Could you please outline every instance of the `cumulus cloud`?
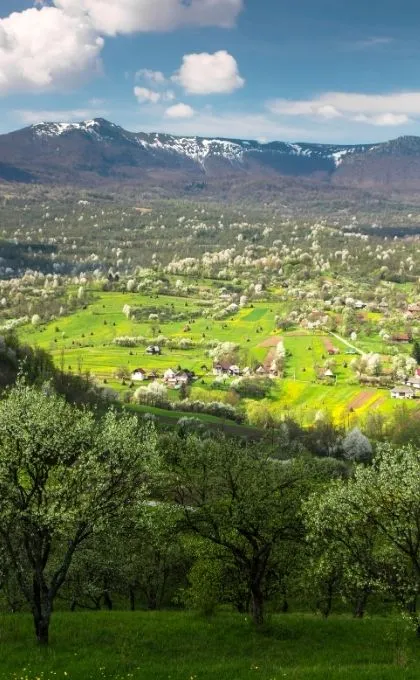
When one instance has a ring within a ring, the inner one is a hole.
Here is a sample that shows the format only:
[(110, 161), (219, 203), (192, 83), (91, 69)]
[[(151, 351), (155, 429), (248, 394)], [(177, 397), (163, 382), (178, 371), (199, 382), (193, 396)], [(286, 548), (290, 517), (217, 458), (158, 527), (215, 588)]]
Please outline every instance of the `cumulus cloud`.
[[(104, 45), (103, 36), (151, 31), (167, 31), (190, 25), (228, 27), (233, 26), (243, 6), (243, 0), (33, 0), (34, 8), (15, 12), (0, 20), (0, 95), (14, 91), (29, 91), (40, 92), (73, 86), (83, 77), (97, 73), (101, 68), (100, 54)], [(161, 72), (144, 71), (142, 76), (157, 84), (163, 84)]]
[(176, 0), (53, 0), (54, 4), (68, 13), (80, 16), (87, 16), (97, 31), (101, 34), (113, 36), (119, 34), (128, 34), (137, 32), (166, 31), (189, 25), (229, 27), (233, 26), (243, 6), (243, 0)]
[(134, 89), (134, 93), (139, 103), (143, 103), (147, 102), (155, 104), (159, 102), (161, 98), (161, 93), (151, 90), (147, 88), (141, 87), (136, 86)]
[(173, 119), (188, 119), (192, 118), (195, 114), (194, 109), (190, 106), (186, 104), (182, 103), (178, 103), (168, 108), (165, 112), (165, 117)]
[(155, 71), (148, 69), (141, 69), (136, 72), (135, 77), (137, 79), (142, 79), (157, 85), (161, 85), (166, 83), (166, 78), (164, 74), (160, 71)]
[(342, 117), (351, 121), (379, 126), (394, 126), (403, 125), (411, 122), (412, 118), (420, 117), (420, 91), (397, 93), (382, 95), (376, 95), (357, 93), (333, 92), (323, 94), (313, 100), (297, 100), (277, 99), (268, 103), (269, 110), (273, 113), (285, 116), (304, 116), (322, 119), (329, 119)]
[(43, 7), (39, 9), (33, 8), (20, 12), (15, 12), (0, 20), (0, 95), (15, 91), (43, 91), (66, 88), (75, 84), (88, 72), (97, 72), (101, 69), (100, 55), (104, 42), (87, 20), (68, 15), (53, 7)]
[(175, 98), (175, 94), (172, 90), (168, 90), (160, 92), (143, 87), (137, 86), (134, 89), (134, 94), (140, 104), (146, 103), (155, 104), (162, 102), (172, 102)]
[(182, 86), (188, 93), (201, 95), (217, 93), (230, 93), (244, 86), (245, 80), (240, 76), (237, 62), (234, 57), (225, 50), (221, 50), (213, 54), (206, 53), (188, 54), (183, 57), (183, 62), (178, 72), (173, 76), (173, 80)]

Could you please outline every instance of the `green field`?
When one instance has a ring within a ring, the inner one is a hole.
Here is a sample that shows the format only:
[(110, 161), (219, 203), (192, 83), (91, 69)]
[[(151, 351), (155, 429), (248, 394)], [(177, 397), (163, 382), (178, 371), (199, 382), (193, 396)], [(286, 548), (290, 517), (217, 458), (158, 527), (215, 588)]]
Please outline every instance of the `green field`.
[[(279, 303), (255, 302), (252, 309), (246, 308), (222, 320), (193, 316), (203, 309), (200, 299), (169, 296), (152, 296), (115, 292), (92, 291), (95, 299), (87, 308), (39, 327), (27, 326), (18, 330), (21, 341), (41, 347), (51, 352), (57, 365), (71, 372), (91, 372), (101, 384), (107, 384), (121, 393), (128, 388), (115, 378), (115, 371), (120, 367), (126, 367), (131, 373), (134, 369), (155, 370), (161, 377), (166, 369), (179, 367), (192, 370), (200, 377), (192, 394), (199, 388), (201, 399), (205, 390), (209, 391), (209, 400), (223, 400), (227, 394), (210, 389), (212, 381), (212, 362), (203, 343), (210, 340), (235, 342), (240, 346), (241, 366), (267, 362), (277, 340), (282, 339), (288, 354), (284, 379), (276, 381), (268, 402), (269, 407), (276, 416), (291, 415), (304, 424), (311, 424), (319, 410), (329, 411), (336, 422), (348, 426), (355, 423), (371, 409), (378, 409), (386, 413), (391, 412), (395, 403), (391, 399), (388, 390), (362, 387), (356, 384), (349, 364), (354, 357), (348, 353), (349, 347), (339, 339), (319, 332), (291, 331), (283, 334), (275, 330), (275, 317), (281, 310)], [(118, 336), (142, 336), (150, 340), (157, 334), (175, 340), (187, 337), (195, 344), (194, 348), (181, 350), (164, 347), (161, 356), (148, 356), (143, 345), (132, 348), (116, 346), (112, 341)], [(123, 313), (124, 304), (135, 308), (156, 308), (186, 315), (187, 320), (169, 321), (129, 320)], [(334, 384), (329, 386), (319, 379), (319, 371), (328, 359), (333, 362)], [(363, 338), (356, 344), (363, 350), (374, 349), (381, 340)], [(408, 408), (420, 409), (419, 400), (406, 403)], [(340, 351), (336, 356), (330, 356), (327, 349), (332, 347)], [(178, 395), (174, 392), (171, 397), (178, 400)]]
[(400, 619), (376, 617), (355, 621), (346, 616), (332, 616), (328, 621), (313, 615), (275, 615), (261, 632), (255, 632), (246, 617), (222, 612), (211, 619), (203, 619), (191, 613), (177, 612), (100, 612), (92, 613), (56, 613), (52, 624), (51, 645), (47, 650), (37, 648), (34, 642), (30, 617), (20, 614), (1, 616), (1, 643), (0, 676), (2, 680), (197, 680), (281, 680), (285, 678), (296, 680), (416, 680), (420, 677), (420, 645), (413, 632), (408, 631)]

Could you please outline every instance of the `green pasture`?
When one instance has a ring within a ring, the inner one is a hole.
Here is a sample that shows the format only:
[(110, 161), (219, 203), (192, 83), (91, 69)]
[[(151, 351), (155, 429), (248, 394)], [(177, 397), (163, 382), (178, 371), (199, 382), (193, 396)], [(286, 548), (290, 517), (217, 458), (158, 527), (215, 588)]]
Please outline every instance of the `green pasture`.
[[(290, 354), (287, 363), (286, 377), (295, 377), (299, 380), (311, 381), (316, 379), (316, 367), (324, 367), (326, 361), (332, 361), (336, 365), (331, 369), (337, 378), (337, 382), (348, 380), (352, 377), (352, 373), (349, 367), (350, 362), (355, 357), (344, 354), (349, 348), (343, 343), (331, 336), (318, 334), (296, 335), (292, 333), (286, 333), (283, 339), (285, 348)], [(329, 356), (327, 348), (329, 343), (341, 353)]]
[[(251, 311), (244, 309), (233, 317), (220, 321), (203, 318), (180, 321), (161, 322), (157, 321), (136, 322), (126, 318), (122, 311), (125, 304), (134, 307), (148, 306), (174, 306), (175, 311), (187, 313), (198, 311), (198, 300), (163, 296), (154, 298), (137, 294), (109, 293), (97, 293), (97, 300), (85, 309), (80, 310), (72, 315), (35, 328), (29, 325), (21, 329), (19, 335), (22, 342), (41, 347), (52, 353), (57, 365), (64, 364), (65, 370), (78, 371), (89, 371), (101, 379), (110, 380), (118, 367), (125, 366), (130, 370), (142, 368), (163, 373), (167, 368), (180, 366), (191, 369), (200, 375), (204, 364), (211, 368), (211, 362), (204, 347), (186, 350), (164, 348), (162, 356), (147, 356), (144, 347), (128, 348), (114, 345), (113, 340), (119, 336), (143, 336), (150, 339), (158, 333), (170, 338), (188, 338), (197, 343), (207, 340), (231, 341), (240, 344), (246, 354), (263, 358), (267, 351), (258, 347), (268, 335), (273, 333), (275, 311), (262, 304)], [(258, 323), (246, 318), (255, 313), (259, 318)], [(190, 330), (185, 330), (188, 325)]]
[[(349, 425), (364, 417), (369, 409), (379, 409), (387, 414), (395, 407), (388, 390), (377, 390), (350, 384), (354, 377), (349, 366), (354, 356), (345, 353), (350, 348), (333, 336), (296, 330), (282, 334), (275, 330), (275, 316), (281, 310), (277, 303), (262, 302), (241, 310), (227, 319), (217, 320), (201, 317), (178, 321), (135, 321), (127, 319), (122, 311), (124, 306), (172, 308), (178, 313), (193, 313), (201, 309), (198, 298), (185, 298), (96, 291), (94, 302), (70, 316), (61, 318), (36, 328), (30, 325), (19, 329), (20, 341), (49, 350), (57, 365), (68, 371), (93, 374), (101, 384), (106, 384), (122, 393), (129, 388), (115, 378), (115, 371), (122, 366), (131, 372), (138, 368), (157, 372), (161, 377), (167, 368), (180, 368), (193, 370), (199, 378), (191, 392), (207, 390), (211, 399), (226, 401), (228, 391), (225, 386), (224, 393), (211, 389), (213, 381), (211, 361), (204, 346), (199, 344), (207, 340), (230, 341), (240, 345), (241, 366), (265, 362), (270, 352), (274, 352), (276, 339), (282, 339), (288, 354), (284, 380), (277, 380), (268, 401), (269, 407), (277, 416), (289, 414), (307, 424), (312, 423), (319, 410), (329, 411), (336, 422)], [(188, 338), (197, 344), (196, 348), (185, 350), (163, 347), (161, 356), (148, 356), (144, 346), (131, 348), (116, 346), (112, 341), (118, 336), (143, 336), (151, 340), (157, 333), (170, 338)], [(337, 379), (334, 385), (326, 385), (316, 379), (316, 367), (324, 367), (326, 360), (334, 362), (332, 369)], [(329, 342), (341, 352), (336, 355), (328, 355)], [(420, 408), (419, 400), (407, 403), (408, 408)], [(363, 338), (355, 344), (365, 350), (367, 339)], [(172, 395), (175, 401), (179, 396), (175, 391)], [(273, 344), (267, 341), (274, 337)]]
[(54, 613), (52, 622), (50, 647), (44, 650), (36, 646), (30, 616), (25, 614), (2, 615), (0, 619), (2, 651), (0, 662), (0, 680), (285, 680), (417, 680), (420, 676), (420, 642), (400, 619), (395, 617), (368, 616), (362, 620), (336, 615), (325, 620), (316, 615), (292, 613), (272, 616), (260, 632), (250, 625), (249, 617), (223, 611), (210, 618), (202, 618), (192, 612), (113, 612)]

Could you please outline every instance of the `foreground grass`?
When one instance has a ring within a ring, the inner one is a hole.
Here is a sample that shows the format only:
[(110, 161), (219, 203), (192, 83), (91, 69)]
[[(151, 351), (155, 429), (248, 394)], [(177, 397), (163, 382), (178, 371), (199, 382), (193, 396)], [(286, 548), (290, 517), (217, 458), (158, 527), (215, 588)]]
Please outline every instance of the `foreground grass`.
[(365, 680), (412, 680), (420, 678), (420, 643), (399, 619), (377, 617), (359, 621), (337, 616), (325, 621), (315, 616), (293, 614), (273, 617), (263, 632), (255, 632), (246, 617), (225, 613), (206, 620), (189, 613), (102, 612), (98, 613), (58, 613), (54, 615), (50, 649), (40, 650), (34, 642), (30, 617), (23, 615), (4, 616), (0, 618), (0, 679), (29, 680), (60, 678), (70, 680), (113, 679), (164, 680), (279, 680), (283, 678), (321, 680)]

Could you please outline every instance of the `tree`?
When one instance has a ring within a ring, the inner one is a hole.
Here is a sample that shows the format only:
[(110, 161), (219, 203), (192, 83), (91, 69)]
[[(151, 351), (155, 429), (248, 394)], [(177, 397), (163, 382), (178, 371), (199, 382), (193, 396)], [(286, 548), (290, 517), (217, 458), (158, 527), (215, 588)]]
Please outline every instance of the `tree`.
[(215, 362), (224, 362), (232, 364), (238, 363), (239, 355), (239, 347), (236, 343), (230, 342), (222, 342), (217, 344), (215, 348), (209, 351), (210, 358), (211, 356)]
[(111, 410), (97, 423), (92, 412), (69, 405), (46, 385), (41, 391), (20, 381), (0, 404), (0, 542), (12, 565), (20, 590), (32, 610), (37, 640), (42, 644), (48, 644), (49, 627), (55, 599), (66, 580), (75, 553), (87, 539), (106, 526), (107, 522), (121, 515), (130, 504), (145, 494), (145, 477), (154, 457), (155, 439), (153, 429), (140, 430), (136, 417), (119, 417)]
[(371, 459), (373, 451), (372, 446), (368, 438), (356, 427), (347, 434), (342, 443), (343, 452), (345, 457), (350, 460), (358, 462), (367, 462)]
[(415, 341), (413, 345), (412, 353), (412, 357), (416, 362), (419, 366), (420, 364), (420, 343), (417, 341)]
[(362, 517), (346, 501), (347, 484), (340, 479), (324, 490), (312, 496), (304, 505), (304, 519), (307, 530), (307, 542), (309, 553), (307, 574), (312, 593), (316, 593), (317, 605), (325, 617), (330, 614), (334, 596), (340, 595), (353, 603), (354, 615), (361, 618), (364, 613), (368, 596), (372, 590), (379, 571), (379, 560), (378, 529), (370, 523), (368, 518)]
[(348, 565), (354, 583), (366, 588), (375, 585), (394, 597), (398, 604), (409, 612), (420, 635), (420, 618), (416, 611), (416, 602), (420, 589), (420, 497), (419, 490), (420, 468), (420, 451), (412, 446), (396, 449), (389, 445), (381, 445), (371, 466), (358, 466), (352, 479), (347, 482), (339, 480), (326, 491), (312, 498), (306, 506), (306, 522), (311, 535), (318, 544), (322, 543), (328, 551), (334, 542), (346, 552)]
[(267, 429), (274, 427), (276, 422), (272, 412), (269, 407), (267, 402), (250, 401), (247, 407), (247, 417), (250, 424), (256, 427)]
[(251, 597), (253, 621), (259, 626), (264, 621), (264, 590), (274, 557), (274, 550), (290, 549), (290, 545), (302, 537), (302, 528), (298, 513), (303, 499), (307, 494), (313, 478), (309, 464), (302, 461), (275, 461), (256, 445), (240, 447), (228, 441), (201, 441), (193, 436), (181, 443), (172, 445), (170, 462), (172, 470), (171, 486), (176, 502), (183, 508), (186, 526), (189, 530), (222, 549), (244, 576)]

